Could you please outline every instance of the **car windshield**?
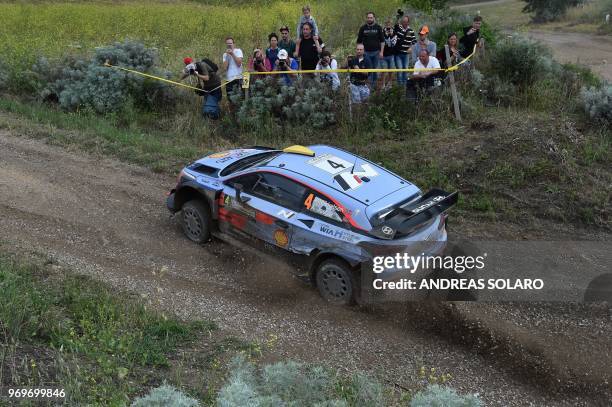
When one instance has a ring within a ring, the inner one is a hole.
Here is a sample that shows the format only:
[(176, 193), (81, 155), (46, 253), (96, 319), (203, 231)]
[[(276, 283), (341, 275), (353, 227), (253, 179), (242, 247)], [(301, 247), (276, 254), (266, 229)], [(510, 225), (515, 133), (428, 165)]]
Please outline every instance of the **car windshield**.
[(281, 151), (266, 151), (266, 152), (259, 154), (252, 155), (239, 160), (233, 163), (224, 169), (219, 175), (224, 176), (249, 168), (264, 165), (270, 161), (278, 155), (282, 153)]

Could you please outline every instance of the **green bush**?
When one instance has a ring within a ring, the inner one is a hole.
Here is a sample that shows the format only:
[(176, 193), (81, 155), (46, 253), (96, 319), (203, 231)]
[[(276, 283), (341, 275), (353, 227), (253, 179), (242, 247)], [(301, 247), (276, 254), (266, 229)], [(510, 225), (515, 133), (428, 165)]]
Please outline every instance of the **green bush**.
[(477, 395), (460, 396), (454, 389), (437, 385), (430, 385), (424, 390), (415, 395), (410, 402), (410, 407), (479, 407), (481, 403)]
[(180, 391), (171, 386), (165, 384), (163, 385), (151, 390), (148, 394), (135, 400), (131, 405), (131, 407), (194, 407), (199, 406), (198, 401), (185, 395)]
[(284, 85), (279, 78), (268, 77), (253, 81), (250, 90), (250, 97), (246, 101), (237, 93), (230, 95), (230, 100), (238, 106), (237, 119), (241, 125), (257, 129), (268, 120), (273, 119), (280, 123), (285, 122), (293, 124), (302, 124), (317, 128), (325, 128), (336, 122), (335, 104), (329, 89), (328, 85), (312, 79), (298, 79), (290, 86)]
[(566, 11), (571, 7), (575, 7), (585, 1), (583, 0), (523, 0), (526, 4), (523, 9), (523, 12), (528, 13), (534, 13), (532, 18), (534, 22), (539, 23), (556, 20), (565, 15)]
[(597, 122), (608, 126), (612, 125), (612, 84), (607, 84), (599, 88), (593, 87), (583, 89), (581, 94), (583, 103), (584, 109), (589, 118)]
[(304, 405), (315, 406), (341, 406), (354, 405), (375, 407), (385, 404), (383, 396), (382, 386), (377, 382), (362, 374), (357, 374), (348, 379), (344, 380), (331, 371), (318, 366), (309, 366), (292, 361), (280, 362), (266, 366), (259, 371), (240, 354), (232, 362), (230, 366), (230, 376), (227, 383), (218, 393), (217, 403), (221, 407), (290, 405), (300, 406)]
[(157, 50), (145, 47), (142, 43), (128, 40), (109, 46), (97, 48), (93, 57), (88, 60), (69, 57), (55, 64), (44, 58), (39, 58), (32, 68), (33, 85), (42, 99), (57, 101), (63, 109), (73, 111), (81, 109), (89, 109), (99, 113), (117, 112), (130, 107), (131, 103), (142, 109), (152, 109), (162, 106), (166, 108), (172, 105), (175, 97), (173, 89), (159, 81), (151, 80), (135, 74), (103, 66), (107, 60), (113, 65), (168, 78), (170, 74), (154, 68), (157, 62)]
[[(463, 29), (472, 25), (473, 20), (473, 16), (462, 14), (453, 11), (449, 13), (445, 13), (436, 19), (427, 22), (431, 31), (430, 38), (436, 43), (438, 50), (443, 49), (447, 41), (449, 34), (456, 33), (459, 40), (463, 35)], [(483, 20), (480, 31), (481, 35), (485, 40), (487, 47), (494, 47), (499, 36), (499, 30), (491, 25), (487, 20)]]
[(539, 80), (549, 75), (553, 72), (554, 64), (550, 50), (546, 47), (532, 40), (518, 36), (513, 36), (497, 44), (490, 56), (490, 65), (488, 71), (493, 76), (497, 76), (500, 80), (517, 86), (520, 90), (524, 90)]

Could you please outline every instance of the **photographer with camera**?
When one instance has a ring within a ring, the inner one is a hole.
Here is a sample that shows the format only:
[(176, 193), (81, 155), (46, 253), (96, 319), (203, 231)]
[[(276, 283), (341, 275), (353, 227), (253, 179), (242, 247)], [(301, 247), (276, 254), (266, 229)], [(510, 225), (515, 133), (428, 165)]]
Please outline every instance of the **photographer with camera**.
[[(381, 68), (386, 69), (395, 69), (395, 59), (397, 39), (398, 38), (394, 30), (392, 20), (387, 18), (384, 28), (384, 41), (385, 43), (383, 53), (383, 58), (381, 62)], [(393, 79), (393, 73), (389, 72), (385, 72), (381, 75), (382, 79), (382, 88), (385, 89), (391, 86)]]
[[(281, 49), (278, 54), (278, 58), (275, 65), (276, 65), (275, 70), (278, 71), (285, 72), (294, 71), (298, 69), (298, 63), (295, 59), (291, 58), (286, 50)], [(286, 86), (290, 86), (293, 81), (292, 77), (296, 74), (280, 74), (280, 78)]]
[(249, 63), (249, 71), (262, 72), (270, 72), (272, 69), (270, 62), (264, 55), (263, 51), (260, 49), (256, 49), (253, 51), (253, 55)]
[(243, 68), (242, 64), (243, 60), (243, 53), (241, 49), (235, 47), (234, 39), (231, 37), (227, 37), (225, 41), (226, 50), (222, 57), (223, 63), (223, 67), (226, 72), (226, 79), (228, 82), (226, 89), (228, 94), (237, 88), (241, 90), (242, 82), (242, 76)]
[(196, 81), (195, 87), (200, 88), (195, 93), (203, 97), (202, 112), (203, 116), (212, 119), (218, 119), (220, 116), (220, 110), (219, 103), (222, 99), (221, 79), (218, 73), (218, 67), (211, 61), (205, 58), (199, 62), (194, 62), (190, 57), (184, 58), (185, 68), (180, 79), (190, 78), (190, 82)]
[[(332, 56), (330, 52), (325, 50), (321, 53), (321, 57), (316, 67), (316, 71), (325, 71), (334, 70), (338, 69), (338, 65), (336, 60)], [(340, 81), (339, 76), (337, 72), (322, 72), (318, 74), (321, 81), (329, 83), (333, 91), (337, 91), (340, 87)]]

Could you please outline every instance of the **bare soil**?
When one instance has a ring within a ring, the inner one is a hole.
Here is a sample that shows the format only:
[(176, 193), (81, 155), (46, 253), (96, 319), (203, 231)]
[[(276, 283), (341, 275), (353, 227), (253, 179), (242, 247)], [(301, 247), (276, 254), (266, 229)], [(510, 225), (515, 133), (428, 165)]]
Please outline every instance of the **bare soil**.
[[(608, 307), (574, 304), (558, 305), (548, 304), (476, 304), (464, 303), (393, 305), (364, 308), (338, 308), (327, 305), (313, 289), (294, 278), (285, 270), (221, 242), (213, 242), (201, 247), (187, 241), (164, 206), (165, 193), (175, 182), (174, 178), (110, 159), (65, 150), (0, 129), (0, 244), (12, 250), (24, 253), (44, 253), (61, 265), (110, 283), (119, 289), (138, 293), (151, 305), (184, 318), (215, 319), (223, 330), (243, 338), (264, 341), (271, 335), (278, 335), (278, 343), (267, 359), (291, 358), (324, 364), (349, 371), (361, 369), (377, 374), (389, 383), (412, 389), (423, 384), (417, 373), (422, 365), (453, 375), (451, 384), (463, 392), (478, 392), (488, 405), (606, 405), (611, 396), (612, 328)], [(488, 229), (493, 225), (481, 225), (464, 233), (461, 228), (471, 228), (465, 223), (458, 231), (464, 235), (479, 234), (477, 228)], [(512, 230), (496, 225), (501, 234), (513, 234)]]

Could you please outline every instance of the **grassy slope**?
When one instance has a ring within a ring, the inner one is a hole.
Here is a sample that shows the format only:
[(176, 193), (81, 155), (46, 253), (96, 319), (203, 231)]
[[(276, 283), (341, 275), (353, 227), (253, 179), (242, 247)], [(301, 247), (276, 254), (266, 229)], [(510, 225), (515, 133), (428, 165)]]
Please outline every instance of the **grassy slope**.
[[(245, 343), (235, 338), (226, 336), (210, 321), (183, 322), (147, 308), (145, 299), (125, 293), (121, 295), (107, 285), (67, 271), (50, 261), (36, 257), (26, 263), (19, 262), (0, 251), (0, 380), (0, 388), (64, 388), (67, 405), (121, 405), (165, 381), (169, 382), (208, 404), (214, 400), (217, 389), (224, 379), (225, 371), (221, 368), (236, 351), (245, 351), (247, 355), (258, 356), (262, 350), (258, 344)], [(0, 396), (0, 406), (7, 395), (3, 392)]]

